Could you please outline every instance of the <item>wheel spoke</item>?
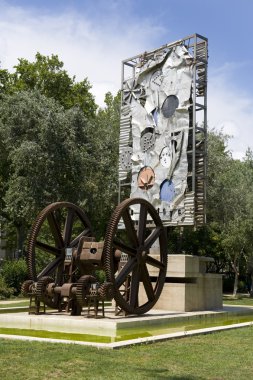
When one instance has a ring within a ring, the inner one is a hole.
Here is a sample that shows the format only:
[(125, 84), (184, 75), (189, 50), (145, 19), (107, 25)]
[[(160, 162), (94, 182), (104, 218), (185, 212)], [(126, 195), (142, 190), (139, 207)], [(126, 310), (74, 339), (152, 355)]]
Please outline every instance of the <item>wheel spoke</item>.
[(58, 257), (47, 265), (39, 274), (38, 277), (38, 279), (44, 276), (50, 275), (51, 273), (55, 272), (55, 271), (60, 264), (61, 266), (61, 264), (63, 260), (63, 256), (60, 256)]
[(165, 270), (166, 266), (163, 262), (157, 260), (153, 257), (149, 255), (147, 255), (146, 258), (146, 263), (150, 265), (159, 269)]
[(74, 219), (75, 213), (73, 209), (69, 207), (66, 219), (65, 224), (63, 235), (63, 239), (66, 247), (69, 245), (71, 238), (72, 230)]
[(59, 248), (55, 247), (53, 247), (45, 243), (38, 241), (36, 241), (35, 244), (36, 247), (44, 251), (55, 255), (58, 256), (61, 254), (61, 250)]
[[(87, 217), (81, 208), (69, 202), (55, 202), (44, 208), (39, 214), (33, 224), (28, 241), (28, 258), (27, 256), (29, 273), (30, 277), (35, 279), (38, 277), (36, 269), (37, 265), (37, 254), (43, 253), (43, 260), (45, 260), (45, 267), (38, 276), (42, 277), (52, 273), (55, 279), (59, 278), (58, 283), (63, 283), (65, 274), (70, 270), (69, 266), (65, 267), (64, 265), (65, 251), (66, 248), (76, 248), (82, 236), (92, 236), (92, 227)], [(76, 263), (72, 262), (71, 273), (75, 271)]]
[(144, 244), (144, 248), (147, 252), (148, 251), (161, 234), (162, 228), (163, 227), (159, 226), (154, 229), (145, 241)]
[(123, 252), (127, 254), (130, 256), (135, 257), (136, 255), (136, 249), (133, 248), (128, 246), (124, 243), (119, 241), (116, 239), (115, 240), (114, 238), (113, 243), (114, 248), (118, 249), (122, 252)]
[[(104, 241), (103, 259), (106, 275), (109, 281), (113, 282), (115, 294), (114, 296), (117, 307), (130, 314), (141, 314), (147, 312), (155, 303), (158, 299), (161, 293), (164, 284), (167, 265), (167, 242), (165, 230), (161, 220), (155, 208), (147, 200), (140, 198), (129, 198), (119, 204), (112, 215), (107, 227), (105, 243)], [(115, 270), (115, 255), (112, 253), (117, 250), (121, 251), (123, 256), (120, 265), (126, 257), (126, 262), (122, 269)], [(157, 258), (153, 258), (150, 254), (151, 248), (155, 247), (157, 242)], [(157, 275), (153, 285), (153, 271)], [(140, 291), (143, 291), (144, 298), (140, 297)], [(150, 227), (149, 219), (152, 219), (152, 228)], [(132, 208), (136, 214), (132, 216)]]
[(85, 228), (79, 235), (70, 242), (69, 247), (72, 248), (76, 246), (77, 246), (78, 243), (81, 238), (81, 237), (86, 236), (91, 236), (91, 233), (89, 228)]
[(141, 204), (140, 209), (139, 219), (138, 228), (138, 240), (140, 245), (143, 245), (144, 243), (146, 229), (147, 213), (147, 208), (145, 204)]
[(149, 301), (153, 301), (155, 298), (155, 296), (153, 288), (148, 271), (145, 263), (144, 262), (141, 266), (141, 272), (143, 284)]
[(53, 212), (50, 212), (47, 217), (48, 222), (52, 233), (55, 241), (56, 246), (59, 248), (63, 248), (64, 246), (64, 244), (60, 229), (60, 228), (56, 220), (55, 216)]
[(134, 247), (137, 247), (138, 245), (138, 241), (137, 234), (135, 229), (133, 220), (131, 218), (130, 213), (128, 207), (124, 212), (122, 216), (125, 226), (127, 234), (130, 240)]
[(137, 260), (133, 258), (132, 258), (127, 261), (127, 262), (121, 270), (118, 275), (116, 279), (115, 280), (116, 285), (119, 289), (122, 284), (123, 284), (127, 277), (131, 272), (136, 264), (137, 264)]
[(140, 275), (139, 268), (137, 265), (133, 270), (132, 272), (130, 288), (130, 305), (135, 308), (138, 307), (138, 301), (139, 289)]

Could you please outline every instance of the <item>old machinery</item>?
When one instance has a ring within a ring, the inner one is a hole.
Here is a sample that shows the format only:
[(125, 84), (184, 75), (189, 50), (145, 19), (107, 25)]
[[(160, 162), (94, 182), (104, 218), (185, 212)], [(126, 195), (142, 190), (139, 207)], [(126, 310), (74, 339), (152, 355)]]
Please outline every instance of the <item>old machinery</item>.
[[(39, 313), (39, 303), (44, 304), (60, 311), (65, 310), (74, 315), (79, 315), (84, 307), (89, 307), (93, 304), (96, 316), (99, 302), (115, 299), (118, 310), (122, 310), (127, 314), (139, 314), (144, 313), (151, 309), (158, 299), (165, 280), (167, 264), (167, 248), (166, 233), (159, 216), (157, 212), (150, 203), (143, 199), (125, 199), (114, 211), (108, 224), (105, 240), (100, 242), (95, 241), (90, 223), (82, 209), (68, 202), (59, 202), (49, 205), (39, 214), (32, 227), (28, 244), (27, 256), (30, 279), (22, 284), (22, 292), (24, 296), (30, 296), (38, 304), (35, 310)], [(138, 221), (133, 220), (133, 205), (138, 215)], [(156, 255), (152, 255), (152, 247), (155, 247)]]

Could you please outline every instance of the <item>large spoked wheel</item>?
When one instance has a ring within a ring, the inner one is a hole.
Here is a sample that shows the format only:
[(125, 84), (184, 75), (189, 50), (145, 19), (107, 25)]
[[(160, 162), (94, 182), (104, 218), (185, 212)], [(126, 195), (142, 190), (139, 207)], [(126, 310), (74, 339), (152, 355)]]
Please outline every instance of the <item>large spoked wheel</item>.
[[(156, 210), (150, 203), (143, 199), (127, 199), (117, 206), (113, 214), (108, 225), (104, 246), (104, 265), (108, 281), (113, 283), (115, 293), (114, 297), (117, 304), (120, 308), (129, 314), (141, 314), (146, 312), (152, 308), (159, 298), (165, 281), (167, 266), (167, 242), (166, 233), (161, 220)], [(126, 260), (118, 271), (115, 267), (114, 255), (116, 250), (121, 250), (121, 263)]]
[(28, 265), (29, 275), (32, 280), (37, 281), (43, 277), (48, 276), (52, 277), (56, 285), (62, 285), (64, 281), (64, 261), (67, 252), (78, 246), (79, 240), (84, 236), (92, 236), (92, 231), (90, 223), (86, 215), (82, 209), (72, 203), (66, 202), (56, 202), (46, 207), (38, 216), (33, 224), (28, 242)]

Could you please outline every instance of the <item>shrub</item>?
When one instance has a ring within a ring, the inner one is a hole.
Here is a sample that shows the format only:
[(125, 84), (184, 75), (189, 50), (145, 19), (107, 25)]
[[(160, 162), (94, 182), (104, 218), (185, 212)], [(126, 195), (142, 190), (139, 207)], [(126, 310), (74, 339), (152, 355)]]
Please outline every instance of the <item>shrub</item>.
[(106, 280), (106, 276), (104, 270), (96, 270), (95, 272), (95, 276), (98, 282), (101, 283), (105, 282)]
[(0, 299), (10, 298), (13, 293), (14, 293), (14, 289), (9, 287), (8, 286), (6, 283), (4, 278), (0, 275)]
[(20, 292), (22, 283), (26, 280), (28, 276), (26, 263), (24, 259), (19, 259), (17, 260), (11, 260), (5, 261), (2, 267), (1, 274), (2, 277), (4, 278), (5, 282), (9, 288), (13, 288), (13, 291), (14, 295), (18, 295)]

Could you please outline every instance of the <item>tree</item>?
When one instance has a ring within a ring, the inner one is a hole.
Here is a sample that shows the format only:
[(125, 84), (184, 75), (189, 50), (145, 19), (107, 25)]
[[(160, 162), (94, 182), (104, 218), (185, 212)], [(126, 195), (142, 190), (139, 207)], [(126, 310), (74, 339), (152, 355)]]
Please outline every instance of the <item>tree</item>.
[(72, 107), (78, 105), (82, 110), (87, 118), (94, 118), (97, 107), (94, 100), (94, 96), (90, 92), (91, 86), (87, 78), (86, 78), (80, 82), (76, 82), (74, 77), (71, 78), (63, 68), (64, 64), (59, 59), (57, 55), (45, 56), (37, 52), (34, 62), (30, 62), (26, 59), (21, 58), (17, 60), (20, 62), (15, 66), (14, 65), (15, 71), (12, 75), (6, 70), (0, 70), (0, 93), (7, 93), (12, 94), (16, 92), (23, 91), (38, 90), (39, 92), (47, 97), (56, 99), (66, 110)]
[[(91, 152), (85, 137), (88, 133), (88, 120), (95, 120), (97, 106), (90, 91), (91, 87), (86, 77), (82, 82), (75, 82), (75, 77), (71, 78), (67, 73), (57, 55), (44, 56), (37, 52), (34, 63), (21, 58), (15, 68), (14, 73), (10, 73), (6, 70), (0, 68), (0, 97), (1, 101), (0, 130), (0, 224), (4, 224), (4, 229), (10, 231), (6, 236), (6, 241), (12, 241), (13, 248), (13, 228), (18, 231), (18, 240), (17, 245), (20, 250), (28, 225), (41, 207), (50, 202), (59, 199), (74, 200), (85, 203), (86, 199), (81, 188), (77, 196), (76, 178), (82, 173), (79, 179), (84, 177), (84, 168), (83, 161)], [(45, 96), (52, 101), (46, 101)], [(35, 103), (41, 101), (41, 106)], [(72, 138), (71, 149), (69, 144)]]
[(49, 203), (61, 200), (67, 200), (74, 203), (80, 203), (85, 201), (86, 194), (82, 179), (85, 178), (85, 170), (87, 166), (85, 160), (90, 149), (90, 143), (86, 137), (92, 135), (88, 131), (90, 127), (82, 111), (77, 107), (66, 110), (53, 99), (47, 98), (36, 91), (21, 91), (12, 95), (4, 95), (0, 106), (0, 131), (1, 141), (5, 151), (4, 157), (5, 167), (1, 174), (4, 178), (1, 197), (2, 206), (0, 212), (2, 218), (5, 222), (5, 227), (9, 225), (15, 226), (17, 233), (17, 249), (22, 251), (24, 239), (29, 226), (39, 211)]
[(213, 129), (208, 132), (208, 149), (207, 156), (208, 154), (207, 187), (207, 218), (208, 224), (222, 220), (223, 216), (226, 211), (226, 204), (222, 201), (221, 197), (223, 197), (224, 191), (224, 180), (229, 167), (232, 161), (233, 161), (231, 153), (227, 148), (227, 144), (229, 137), (228, 135), (224, 135), (222, 132), (218, 132)]
[(220, 133), (219, 134), (212, 131), (209, 135), (209, 144), (208, 201), (208, 218), (209, 226), (215, 224), (217, 229), (219, 230), (220, 252), (225, 255), (227, 263), (227, 268), (230, 267), (234, 273), (234, 294), (235, 296), (238, 288), (238, 280), (242, 268), (245, 273), (245, 264), (253, 249), (252, 242), (253, 227), (252, 223), (253, 219), (252, 211), (253, 207), (252, 187), (253, 171), (253, 165), (249, 158), (247, 162), (233, 159), (229, 151), (226, 150), (227, 137)]
[(197, 230), (190, 228), (184, 228), (183, 233), (176, 229), (170, 234), (171, 244), (171, 250), (175, 252), (184, 252), (188, 254), (204, 255), (213, 257), (215, 261), (213, 268), (218, 272), (234, 273), (234, 294), (236, 294), (238, 287), (238, 281), (241, 275), (245, 278), (248, 270), (253, 279), (253, 246), (252, 242), (253, 228), (253, 194), (252, 190), (253, 174), (253, 153), (248, 149), (244, 161), (234, 160), (230, 152), (227, 148), (228, 136), (211, 129), (208, 133), (208, 168), (207, 191), (207, 225)]
[(98, 238), (103, 238), (106, 226), (112, 212), (118, 201), (118, 156), (120, 109), (120, 92), (114, 98), (111, 93), (106, 93), (105, 100), (106, 107), (103, 109), (99, 109), (95, 122), (92, 123), (92, 128), (89, 130), (92, 135), (89, 139), (91, 142), (91, 153), (87, 158), (88, 164), (86, 170), (86, 182), (85, 184), (88, 201), (86, 207), (93, 226)]

